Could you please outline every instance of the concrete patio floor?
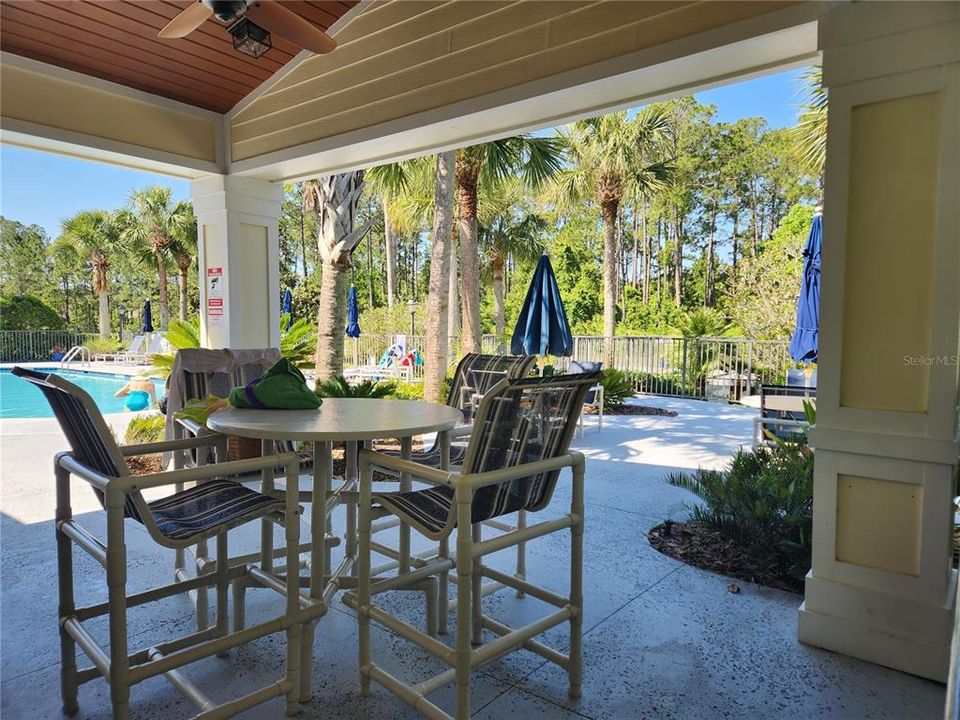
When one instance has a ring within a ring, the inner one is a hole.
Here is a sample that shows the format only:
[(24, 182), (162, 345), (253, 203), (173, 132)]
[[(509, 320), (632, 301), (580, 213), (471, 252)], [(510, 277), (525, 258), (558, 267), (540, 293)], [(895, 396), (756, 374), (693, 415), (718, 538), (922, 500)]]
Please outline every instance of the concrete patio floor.
[[(527, 652), (516, 653), (484, 668), (472, 683), (476, 718), (795, 718), (936, 718), (942, 713), (943, 685), (798, 644), (795, 637), (799, 596), (740, 582), (740, 594), (728, 592), (729, 579), (686, 566), (651, 549), (644, 535), (677, 503), (692, 496), (663, 482), (671, 469), (722, 465), (738, 446), (750, 444), (752, 409), (664, 398), (642, 398), (636, 402), (676, 410), (678, 416), (607, 416), (602, 434), (588, 417), (586, 437), (574, 443), (589, 456), (586, 489), (584, 686), (581, 700), (568, 699), (564, 672)], [(65, 445), (53, 419), (0, 421), (2, 464), (2, 636), (2, 706), (4, 720), (60, 717), (57, 624), (51, 457)], [(380, 687), (369, 698), (357, 692), (355, 617), (337, 599), (318, 626), (313, 667), (314, 695), (302, 708), (303, 718), (413, 718), (420, 717)], [(282, 672), (283, 643), (277, 635), (234, 651), (228, 659), (210, 658), (187, 668), (187, 674), (213, 697), (226, 699), (272, 680)], [(183, 596), (131, 613), (131, 649), (174, 635), (189, 632), (194, 620)], [(172, 552), (155, 547), (140, 527), (128, 522), (131, 589), (142, 589), (171, 577)], [(389, 670), (416, 682), (440, 667), (421, 651), (383, 629), (374, 630), (374, 659)], [(562, 533), (530, 544), (527, 571), (532, 580), (562, 592), (566, 589), (568, 535)], [(167, 719), (192, 716), (194, 710), (164, 679), (155, 679), (133, 688), (134, 717)], [(538, 601), (501, 592), (485, 601), (486, 612), (510, 624), (528, 621), (547, 608)], [(96, 602), (107, 596), (100, 566), (78, 551), (76, 565), (79, 603)], [(99, 679), (81, 687), (79, 718), (109, 718), (109, 690)], [(104, 533), (104, 518), (89, 487), (75, 483), (74, 511), (91, 530)], [(395, 592), (381, 601), (406, 618), (422, 617), (422, 596)], [(279, 609), (278, 598), (267, 590), (248, 592), (248, 614), (253, 621)], [(282, 718), (282, 705), (277, 700), (242, 715), (246, 718)], [(546, 516), (564, 511), (570, 498), (566, 475)], [(257, 528), (241, 530), (232, 550), (255, 545)], [(547, 634), (546, 642), (563, 646), (567, 632), (562, 626)], [(430, 697), (443, 708), (453, 709), (450, 689)], [(106, 641), (106, 623), (89, 623), (99, 640)], [(503, 554), (496, 564), (508, 569), (512, 557)], [(127, 418), (114, 415), (110, 420), (121, 427)]]

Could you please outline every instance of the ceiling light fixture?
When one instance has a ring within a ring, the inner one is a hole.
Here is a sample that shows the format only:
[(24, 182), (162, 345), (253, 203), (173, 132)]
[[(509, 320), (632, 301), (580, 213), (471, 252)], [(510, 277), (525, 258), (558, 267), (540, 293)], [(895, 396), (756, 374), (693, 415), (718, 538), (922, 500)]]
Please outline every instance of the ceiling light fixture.
[(272, 46), (270, 33), (246, 17), (242, 17), (227, 28), (232, 37), (234, 49), (255, 58), (262, 57)]

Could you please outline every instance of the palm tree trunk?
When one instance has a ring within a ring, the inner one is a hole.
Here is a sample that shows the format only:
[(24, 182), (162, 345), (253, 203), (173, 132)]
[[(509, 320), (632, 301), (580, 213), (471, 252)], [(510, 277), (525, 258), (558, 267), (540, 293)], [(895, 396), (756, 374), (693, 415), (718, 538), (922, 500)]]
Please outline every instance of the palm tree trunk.
[(636, 289), (639, 287), (639, 265), (640, 261), (639, 246), (639, 236), (638, 232), (639, 226), (639, 209), (635, 203), (632, 214), (633, 236), (632, 261), (633, 262), (632, 273), (632, 279), (631, 283), (633, 288)]
[(439, 402), (443, 401), (442, 388), (448, 363), (447, 344), (444, 334), (447, 329), (449, 292), (450, 247), (453, 224), (453, 196), (456, 150), (436, 155), (436, 175), (432, 249), (428, 292), (426, 302), (426, 322), (424, 396), (425, 401)]
[(185, 323), (188, 319), (189, 304), (188, 291), (188, 278), (189, 268), (179, 268), (178, 279), (179, 301), (179, 319)]
[(495, 250), (491, 259), (492, 283), (495, 314), (495, 332), (498, 344), (505, 333), (505, 298), (504, 269), (505, 259), (499, 251)]
[(397, 247), (394, 230), (388, 218), (388, 211), (387, 202), (384, 198), (383, 203), (384, 226), (386, 263), (386, 284), (387, 306), (393, 308), (396, 295)]
[(108, 301), (108, 291), (105, 289), (98, 293), (99, 309), (99, 334), (102, 339), (108, 339), (110, 335), (110, 315)]
[(320, 294), (317, 322), (317, 342), (315, 360), (316, 381), (321, 382), (343, 374), (344, 338), (347, 303), (347, 271), (350, 265), (350, 254), (365, 231), (354, 227), (357, 209), (364, 182), (364, 172), (358, 171), (325, 177), (315, 181), (315, 210), (318, 216), (318, 245), (322, 267)]
[(457, 234), (456, 221), (451, 226), (449, 283), (448, 288), (448, 319), (447, 326), (448, 348), (448, 360), (453, 360), (456, 356), (456, 341), (460, 331), (460, 312), (458, 286), (458, 267)]
[(680, 225), (675, 208), (674, 213), (674, 301), (677, 308), (682, 307), (682, 260), (683, 256), (682, 249), (682, 234)]
[(159, 302), (160, 306), (160, 331), (166, 331), (169, 326), (169, 308), (168, 281), (166, 268), (162, 256), (158, 253), (156, 258), (158, 269)]
[(603, 294), (604, 298), (603, 317), (604, 353), (604, 361), (609, 368), (613, 363), (613, 338), (615, 334), (616, 316), (616, 292), (617, 276), (616, 253), (616, 230), (617, 204), (609, 201), (602, 206), (604, 227), (603, 278)]
[(642, 287), (642, 295), (644, 304), (648, 303), (650, 295), (651, 265), (653, 254), (653, 240), (652, 235), (648, 234), (646, 212), (644, 212), (642, 227), (642, 231), (644, 238), (644, 261)]
[(479, 271), (477, 229), (477, 173), (458, 161), (456, 170), (458, 211), (459, 215), (462, 288), (462, 353), (481, 352)]

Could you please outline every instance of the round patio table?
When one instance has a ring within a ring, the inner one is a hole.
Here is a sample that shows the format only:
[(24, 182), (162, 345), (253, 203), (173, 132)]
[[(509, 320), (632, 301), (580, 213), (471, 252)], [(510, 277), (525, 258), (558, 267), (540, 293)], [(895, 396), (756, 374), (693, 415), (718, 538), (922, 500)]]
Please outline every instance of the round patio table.
[[(206, 426), (217, 432), (262, 440), (264, 455), (274, 452), (274, 441), (304, 441), (313, 443), (314, 469), (311, 501), (309, 598), (326, 604), (354, 569), (357, 555), (356, 508), (359, 479), (356, 466), (358, 443), (367, 444), (376, 439), (396, 439), (400, 441), (401, 457), (407, 460), (411, 458), (413, 436), (439, 431), (441, 445), (448, 445), (447, 432), (463, 423), (462, 413), (454, 407), (421, 401), (348, 398), (327, 398), (318, 410), (282, 410), (224, 409), (209, 416)], [(331, 512), (342, 501), (347, 503), (346, 556), (336, 571), (331, 571), (330, 546), (325, 542)], [(301, 700), (309, 695), (313, 631), (305, 628), (301, 661)], [(332, 487), (332, 442), (346, 442), (346, 478), (335, 492)], [(265, 520), (262, 527), (261, 558), (264, 570), (271, 571), (273, 556), (273, 521)], [(408, 569), (410, 562), (410, 526), (402, 522), (400, 527), (399, 564), (401, 571)], [(262, 473), (263, 492), (273, 492), (274, 477), (272, 468)], [(400, 491), (412, 490), (409, 474), (400, 476)], [(288, 570), (296, 565), (287, 559)]]

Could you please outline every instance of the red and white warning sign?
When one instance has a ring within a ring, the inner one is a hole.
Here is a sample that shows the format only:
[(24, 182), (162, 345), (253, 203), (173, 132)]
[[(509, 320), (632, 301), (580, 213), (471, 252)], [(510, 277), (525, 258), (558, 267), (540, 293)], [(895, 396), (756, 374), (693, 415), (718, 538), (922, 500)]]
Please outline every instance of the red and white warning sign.
[(216, 267), (208, 267), (206, 271), (207, 283), (207, 321), (208, 325), (223, 325), (224, 306), (222, 285), (223, 283), (223, 270), (221, 265)]

